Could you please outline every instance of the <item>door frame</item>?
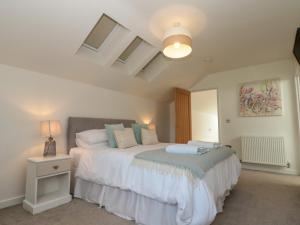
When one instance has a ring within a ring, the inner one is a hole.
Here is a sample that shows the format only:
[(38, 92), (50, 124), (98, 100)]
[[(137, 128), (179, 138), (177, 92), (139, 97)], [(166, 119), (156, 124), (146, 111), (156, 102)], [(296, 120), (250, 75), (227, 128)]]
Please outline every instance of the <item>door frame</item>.
[[(196, 89), (191, 91), (191, 96), (192, 94), (192, 93), (204, 91), (216, 90), (217, 92), (217, 103), (218, 119), (218, 135), (219, 143), (222, 143), (223, 139), (222, 141), (221, 122), (221, 118), (220, 103), (219, 88), (217, 87), (213, 87), (209, 88), (204, 88)], [(191, 115), (191, 121), (193, 125), (193, 119)], [(191, 109), (192, 107), (192, 101), (191, 103)]]

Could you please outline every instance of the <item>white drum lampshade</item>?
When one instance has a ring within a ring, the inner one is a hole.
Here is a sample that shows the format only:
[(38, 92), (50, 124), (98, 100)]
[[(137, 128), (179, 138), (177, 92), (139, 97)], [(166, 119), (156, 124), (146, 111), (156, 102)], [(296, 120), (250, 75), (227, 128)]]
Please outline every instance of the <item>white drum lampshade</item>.
[(182, 58), (188, 56), (192, 51), (192, 40), (190, 32), (182, 27), (178, 26), (175, 26), (167, 31), (165, 34), (163, 44), (164, 48), (163, 51), (164, 55), (170, 58)]

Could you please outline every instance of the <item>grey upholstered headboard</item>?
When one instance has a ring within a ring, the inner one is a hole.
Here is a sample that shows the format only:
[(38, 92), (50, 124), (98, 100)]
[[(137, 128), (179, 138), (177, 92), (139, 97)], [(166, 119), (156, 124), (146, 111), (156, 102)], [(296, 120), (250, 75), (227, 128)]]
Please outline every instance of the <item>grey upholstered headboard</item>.
[(75, 141), (76, 137), (76, 133), (81, 132), (85, 130), (96, 129), (105, 129), (104, 125), (107, 124), (112, 124), (123, 123), (125, 127), (131, 127), (131, 123), (135, 123), (135, 120), (114, 119), (93, 118), (75, 117), (71, 117), (68, 119), (67, 140), (67, 152), (69, 153), (70, 149), (77, 146)]

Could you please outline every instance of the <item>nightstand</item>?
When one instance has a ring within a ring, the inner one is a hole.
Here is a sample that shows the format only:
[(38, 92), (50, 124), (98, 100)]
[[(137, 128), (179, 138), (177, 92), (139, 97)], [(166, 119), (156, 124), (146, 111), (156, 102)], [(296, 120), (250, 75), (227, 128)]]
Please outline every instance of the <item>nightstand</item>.
[(71, 157), (68, 155), (56, 155), (58, 156), (43, 157), (39, 157), (29, 158), (27, 161), (27, 169), (26, 188), (25, 199), (23, 202), (23, 208), (33, 214), (36, 214), (69, 202), (72, 200), (70, 193), (71, 161)]

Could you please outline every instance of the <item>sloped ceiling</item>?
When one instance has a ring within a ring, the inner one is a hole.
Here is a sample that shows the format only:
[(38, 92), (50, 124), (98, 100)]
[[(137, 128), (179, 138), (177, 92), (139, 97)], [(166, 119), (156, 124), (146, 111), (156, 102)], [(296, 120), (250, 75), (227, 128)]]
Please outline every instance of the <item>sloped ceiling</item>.
[[(147, 97), (163, 101), (170, 100), (172, 87), (188, 88), (199, 79), (208, 74), (240, 67), (268, 62), (292, 56), (292, 48), (296, 29), (300, 24), (300, 0), (216, 0), (212, 1), (202, 0), (187, 0), (183, 1), (167, 0), (153, 0), (149, 1), (133, 0), (34, 0), (1, 0), (0, 5), (0, 63), (24, 68), (56, 76), (79, 81), (140, 96)], [(161, 49), (163, 32), (168, 28), (179, 22), (191, 31), (193, 38), (193, 51), (191, 55), (184, 59), (172, 61), (169, 67), (150, 82), (137, 77), (128, 76), (121, 70), (99, 65), (75, 54), (103, 13), (109, 16), (125, 27), (135, 35), (140, 37), (158, 49)]]

